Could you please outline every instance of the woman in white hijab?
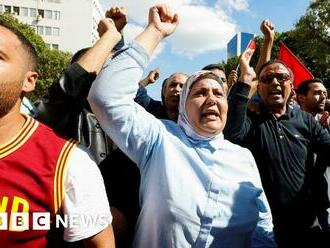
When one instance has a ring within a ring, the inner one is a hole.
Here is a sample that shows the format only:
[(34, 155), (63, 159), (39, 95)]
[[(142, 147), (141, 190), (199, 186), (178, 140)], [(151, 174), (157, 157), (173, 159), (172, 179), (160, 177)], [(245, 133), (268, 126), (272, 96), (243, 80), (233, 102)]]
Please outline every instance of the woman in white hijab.
[(162, 38), (172, 33), (177, 25), (178, 19), (165, 5), (159, 5), (150, 9), (148, 27), (130, 44), (105, 64), (103, 69), (90, 90), (89, 100), (92, 108), (103, 128), (117, 144), (139, 167), (141, 174), (140, 198), (141, 212), (137, 224), (133, 247), (231, 247), (273, 247), (272, 222), (270, 210), (262, 188), (260, 179), (254, 159), (248, 150), (224, 140), (222, 132), (226, 122), (227, 104), (226, 96), (221, 81), (210, 71), (201, 71), (190, 76), (183, 88), (180, 100), (178, 124), (172, 121), (158, 120), (134, 102), (137, 87), (150, 55)]

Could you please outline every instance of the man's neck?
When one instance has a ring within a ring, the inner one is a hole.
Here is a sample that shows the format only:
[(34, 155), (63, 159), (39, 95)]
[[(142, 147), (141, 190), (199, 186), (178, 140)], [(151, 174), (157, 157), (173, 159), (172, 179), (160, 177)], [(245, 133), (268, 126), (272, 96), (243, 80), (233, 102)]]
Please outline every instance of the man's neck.
[(271, 109), (269, 109), (272, 114), (277, 118), (278, 118), (286, 114), (287, 110), (287, 106), (285, 104), (284, 106), (276, 107), (275, 107)]
[(303, 106), (301, 106), (301, 110), (305, 111), (305, 112), (309, 113), (314, 117), (315, 117), (317, 113), (314, 112), (307, 109)]
[(0, 118), (0, 146), (7, 143), (8, 142), (19, 133), (23, 126), (26, 120), (26, 119), (20, 112), (16, 111), (13, 111)]

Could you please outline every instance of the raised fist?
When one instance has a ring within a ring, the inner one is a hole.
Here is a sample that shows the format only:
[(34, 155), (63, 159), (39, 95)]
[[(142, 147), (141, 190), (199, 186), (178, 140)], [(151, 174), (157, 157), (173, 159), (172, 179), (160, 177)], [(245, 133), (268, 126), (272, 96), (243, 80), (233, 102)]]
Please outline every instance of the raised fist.
[(121, 37), (120, 33), (117, 30), (116, 28), (113, 20), (109, 18), (105, 18), (101, 19), (98, 25), (97, 31), (98, 31), (100, 38), (104, 33), (109, 32), (111, 32), (112, 35), (117, 36), (117, 37), (120, 41)]
[(178, 16), (177, 14), (173, 14), (171, 10), (167, 5), (161, 4), (162, 5), (157, 5), (150, 8), (149, 13), (149, 21), (148, 26), (151, 26), (158, 30), (163, 37), (165, 37), (173, 33), (175, 30), (178, 24)]
[(264, 35), (265, 39), (274, 40), (275, 34), (275, 28), (274, 24), (271, 21), (267, 20), (263, 20), (261, 24), (260, 29)]
[(127, 13), (126, 9), (122, 7), (112, 7), (111, 9), (107, 11), (105, 15), (107, 18), (111, 18), (113, 20), (118, 32), (121, 32), (127, 23), (128, 20)]

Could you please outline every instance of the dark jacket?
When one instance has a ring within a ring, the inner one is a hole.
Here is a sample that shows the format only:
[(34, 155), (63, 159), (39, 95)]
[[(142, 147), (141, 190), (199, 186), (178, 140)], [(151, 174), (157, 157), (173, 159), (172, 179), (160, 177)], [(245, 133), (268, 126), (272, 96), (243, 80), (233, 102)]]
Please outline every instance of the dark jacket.
[[(78, 140), (80, 143), (89, 148), (102, 173), (108, 197), (110, 201), (110, 205), (117, 208), (123, 212), (128, 222), (128, 238), (126, 235), (121, 241), (116, 236), (116, 244), (120, 247), (126, 247), (130, 246), (130, 240), (133, 236), (135, 223), (139, 213), (139, 193), (140, 175), (137, 166), (121, 151), (105, 133), (100, 126), (86, 99), (90, 88), (97, 75), (86, 72), (78, 63), (74, 63), (64, 71), (59, 80), (55, 81), (49, 88), (46, 95), (42, 99), (38, 106), (38, 119), (46, 124), (62, 135)], [(165, 112), (161, 103), (149, 97), (145, 88), (140, 85), (135, 101), (142, 106), (158, 117), (163, 117)]]

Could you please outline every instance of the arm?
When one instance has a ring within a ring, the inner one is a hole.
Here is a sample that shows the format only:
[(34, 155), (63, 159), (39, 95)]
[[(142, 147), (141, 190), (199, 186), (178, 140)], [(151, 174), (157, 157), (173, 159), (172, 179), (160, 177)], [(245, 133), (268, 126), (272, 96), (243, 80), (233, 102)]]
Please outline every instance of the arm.
[(39, 119), (53, 128), (58, 131), (63, 131), (70, 122), (78, 115), (85, 104), (86, 98), (92, 83), (95, 80), (96, 76), (113, 47), (114, 47), (120, 38), (120, 35), (115, 28), (111, 19), (104, 19), (100, 21), (99, 28), (101, 38), (97, 41), (95, 45), (79, 58), (77, 62), (72, 64), (61, 76), (59, 80), (55, 81), (49, 88), (46, 95), (42, 99), (38, 107)]
[(139, 82), (139, 87), (135, 98), (135, 102), (142, 106), (142, 107), (146, 109), (149, 108), (147, 107), (155, 101), (149, 96), (145, 87), (150, 84), (153, 84), (159, 77), (160, 71), (158, 67), (157, 69), (150, 71), (147, 77), (143, 79)]
[(127, 23), (127, 14), (124, 8), (115, 7), (106, 12), (106, 18), (99, 21), (98, 27), (98, 31), (100, 38), (80, 59), (78, 59), (77, 63), (90, 73), (98, 74), (102, 67), (102, 66), (111, 53), (114, 47), (120, 40), (121, 36), (118, 32), (121, 32)]
[(255, 69), (257, 76), (260, 72), (260, 69), (263, 64), (270, 60), (271, 56), (271, 53), (273, 45), (275, 34), (274, 25), (268, 20), (264, 20), (261, 24), (260, 28), (262, 32), (264, 35), (264, 41), (261, 50), (259, 58)]
[(37, 108), (38, 110), (38, 120), (45, 123), (54, 129), (61, 132), (69, 126), (73, 118), (78, 115), (83, 106), (90, 87), (96, 76), (96, 75), (86, 72), (79, 64), (75, 63), (68, 67), (64, 72), (59, 79), (52, 84), (48, 89), (46, 95), (43, 96)]
[(242, 55), (240, 61), (241, 74), (237, 84), (233, 86), (228, 97), (228, 109), (227, 122), (226, 126), (224, 130), (224, 134), (226, 138), (235, 143), (241, 143), (244, 141), (252, 126), (251, 119), (248, 117), (247, 112), (248, 96), (252, 83), (252, 81), (255, 76), (254, 70), (249, 65), (249, 63), (253, 54), (254, 50), (248, 48)]
[(256, 197), (256, 204), (259, 215), (258, 221), (254, 231), (252, 235), (251, 243), (251, 247), (256, 248), (265, 248), (276, 247), (274, 239), (273, 228), (273, 224), (271, 210), (267, 198), (263, 189), (259, 171), (254, 158), (251, 152), (246, 149), (247, 153), (250, 158), (250, 163), (249, 165), (251, 169), (251, 181), (252, 185), (258, 189), (260, 193)]
[(149, 72), (148, 76), (140, 81), (139, 84), (145, 87), (151, 84), (152, 84), (159, 78), (160, 72), (159, 68), (155, 69)]
[(69, 155), (66, 168), (67, 168), (67, 173), (62, 172), (65, 176), (64, 187), (65, 193), (62, 208), (64, 216), (74, 219), (73, 223), (64, 229), (63, 239), (69, 242), (74, 242), (82, 239), (87, 247), (114, 247), (114, 238), (111, 224), (112, 220), (112, 216), (110, 212), (110, 208), (106, 193), (102, 176), (96, 164), (92, 159), (86, 148), (79, 146), (73, 148)]
[(97, 234), (89, 238), (85, 239), (83, 243), (86, 248), (113, 248), (115, 247), (115, 243), (113, 230), (112, 226), (109, 226)]
[(148, 28), (144, 30), (128, 48), (124, 50), (111, 60), (108, 60), (103, 69), (92, 86), (88, 99), (93, 111), (97, 117), (101, 124), (103, 129), (132, 160), (139, 165), (144, 164), (142, 160), (147, 160), (153, 145), (160, 134), (161, 122), (154, 118), (132, 100), (135, 98), (138, 85), (137, 83), (141, 77), (143, 71), (147, 65), (149, 57), (155, 48), (162, 39), (174, 31), (177, 23), (173, 21), (174, 17), (163, 4), (150, 9)]
[[(259, 211), (259, 217), (257, 225), (253, 233), (252, 238), (252, 242), (251, 247), (256, 248), (265, 248), (276, 247), (273, 230), (272, 216), (270, 208), (265, 194), (263, 190), (260, 195), (257, 199), (257, 204)], [(261, 181), (260, 182), (259, 187), (262, 188)]]

